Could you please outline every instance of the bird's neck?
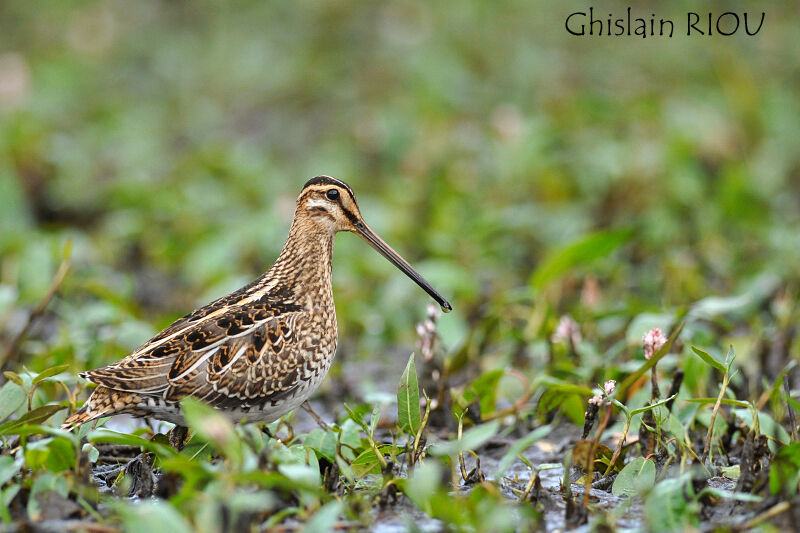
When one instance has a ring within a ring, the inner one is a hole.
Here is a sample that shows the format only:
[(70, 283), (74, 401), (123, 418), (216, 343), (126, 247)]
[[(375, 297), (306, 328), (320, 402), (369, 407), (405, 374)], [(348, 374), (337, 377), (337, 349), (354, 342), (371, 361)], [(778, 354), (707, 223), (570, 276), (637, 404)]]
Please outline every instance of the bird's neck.
[(311, 220), (296, 216), (283, 249), (273, 266), (265, 276), (268, 285), (272, 280), (279, 286), (292, 292), (296, 301), (301, 304), (316, 306), (332, 304), (331, 273), (334, 233)]

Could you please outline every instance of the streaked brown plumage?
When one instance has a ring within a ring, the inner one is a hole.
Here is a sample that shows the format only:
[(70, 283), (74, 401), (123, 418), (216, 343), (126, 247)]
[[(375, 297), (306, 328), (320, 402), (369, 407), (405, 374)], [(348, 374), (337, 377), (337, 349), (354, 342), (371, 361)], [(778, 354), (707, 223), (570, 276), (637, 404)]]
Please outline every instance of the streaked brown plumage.
[(63, 426), (66, 430), (97, 418), (124, 413), (170, 421), (180, 426), (185, 424), (178, 401), (185, 396), (193, 396), (218, 409), (234, 421), (270, 422), (301, 405), (317, 388), (327, 373), (336, 350), (337, 328), (331, 283), (331, 264), (334, 234), (339, 231), (354, 231), (427, 291), (448, 312), (451, 305), (364, 223), (352, 191), (345, 182), (326, 176), (319, 176), (307, 181), (298, 199), (293, 222), (284, 248), (272, 268), (252, 283), (181, 318), (125, 358), (109, 366), (82, 373), (82, 377), (98, 385), (82, 408), (66, 420)]

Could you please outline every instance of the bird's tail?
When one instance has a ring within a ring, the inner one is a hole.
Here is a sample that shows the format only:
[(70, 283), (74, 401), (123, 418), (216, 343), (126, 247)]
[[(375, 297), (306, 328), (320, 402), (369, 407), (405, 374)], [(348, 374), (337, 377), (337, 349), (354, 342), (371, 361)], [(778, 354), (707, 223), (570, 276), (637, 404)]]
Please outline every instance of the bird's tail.
[(61, 429), (69, 431), (98, 417), (89, 410), (89, 401), (80, 409), (66, 419), (62, 424)]
[(103, 386), (98, 386), (94, 390), (89, 398), (81, 408), (65, 420), (61, 427), (63, 430), (71, 430), (76, 427), (101, 417), (108, 416), (124, 412), (140, 399), (138, 395), (131, 393), (120, 392)]

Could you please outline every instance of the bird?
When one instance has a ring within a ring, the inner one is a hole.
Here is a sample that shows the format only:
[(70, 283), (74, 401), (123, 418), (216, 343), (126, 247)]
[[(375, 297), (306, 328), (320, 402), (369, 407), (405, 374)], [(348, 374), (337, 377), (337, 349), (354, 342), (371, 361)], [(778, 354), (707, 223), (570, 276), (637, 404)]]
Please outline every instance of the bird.
[(337, 348), (337, 324), (332, 289), (332, 257), (335, 234), (343, 231), (355, 233), (415, 282), (436, 301), (444, 312), (452, 310), (451, 304), (365, 223), (351, 187), (339, 179), (322, 175), (307, 180), (298, 197), (294, 216), (284, 247), (271, 268), (251, 283), (183, 316), (121, 360), (104, 367), (78, 374), (96, 386), (83, 406), (65, 420), (61, 429), (69, 430), (99, 418), (122, 414), (158, 419), (175, 424), (171, 438), (172, 444), (181, 449), (188, 430), (181, 408), (180, 399), (191, 396), (222, 412), (230, 421), (253, 423), (272, 422), (302, 405), (318, 388), (329, 370)]

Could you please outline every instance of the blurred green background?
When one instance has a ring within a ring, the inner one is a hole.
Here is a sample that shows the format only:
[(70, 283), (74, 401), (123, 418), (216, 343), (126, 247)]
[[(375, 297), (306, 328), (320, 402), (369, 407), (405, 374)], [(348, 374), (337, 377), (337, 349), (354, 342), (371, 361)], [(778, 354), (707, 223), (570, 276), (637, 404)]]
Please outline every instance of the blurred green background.
[[(59, 294), (11, 366), (23, 362), (36, 371), (65, 361), (78, 370), (114, 361), (182, 314), (253, 279), (271, 264), (285, 240), (297, 193), (307, 178), (323, 172), (345, 180), (356, 190), (365, 219), (454, 303), (455, 313), (439, 321), (446, 343), (453, 348), (489, 317), (497, 317), (511, 339), (548, 335), (560, 314), (599, 300), (603, 312), (639, 313), (687, 304), (706, 296), (736, 293), (765, 271), (796, 287), (800, 265), (800, 46), (795, 3), (707, 2), (701, 11), (766, 10), (765, 25), (756, 37), (686, 37), (683, 32), (689, 1), (661, 5), (655, 13), (677, 21), (674, 38), (574, 37), (564, 31), (564, 17), (588, 4), (525, 1), (449, 2), (121, 2), (2, 3), (0, 14), (0, 326), (4, 343), (14, 337), (51, 282), (67, 238), (73, 241), (73, 267)], [(372, 357), (414, 344), (414, 323), (424, 317), (427, 296), (353, 235), (336, 240), (334, 281), (343, 353), (348, 357)], [(612, 254), (576, 265), (544, 287), (530, 285), (531, 275), (547, 254), (595, 230), (632, 229), (633, 238)], [(606, 3), (600, 12), (651, 14), (645, 3)], [(516, 308), (545, 310), (548, 320), (514, 323)]]

